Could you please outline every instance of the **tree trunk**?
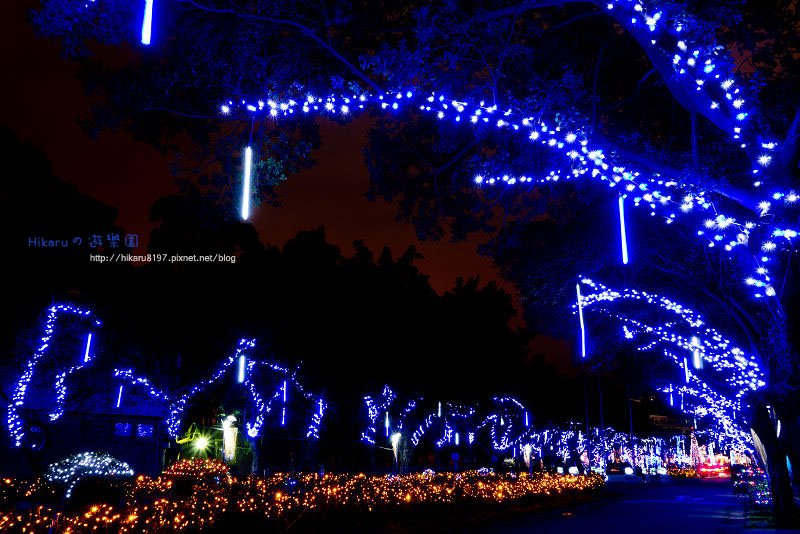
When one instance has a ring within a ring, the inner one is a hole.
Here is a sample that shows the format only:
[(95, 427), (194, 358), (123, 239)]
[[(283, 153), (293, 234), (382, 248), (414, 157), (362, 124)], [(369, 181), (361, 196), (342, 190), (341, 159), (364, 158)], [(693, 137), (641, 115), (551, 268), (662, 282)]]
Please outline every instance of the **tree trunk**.
[(761, 459), (766, 465), (773, 505), (775, 524), (776, 528), (797, 528), (800, 524), (798, 517), (789, 473), (786, 462), (787, 452), (777, 435), (775, 425), (772, 420), (771, 411), (765, 404), (760, 403), (753, 416), (752, 428), (763, 444), (763, 450), (765, 457)]

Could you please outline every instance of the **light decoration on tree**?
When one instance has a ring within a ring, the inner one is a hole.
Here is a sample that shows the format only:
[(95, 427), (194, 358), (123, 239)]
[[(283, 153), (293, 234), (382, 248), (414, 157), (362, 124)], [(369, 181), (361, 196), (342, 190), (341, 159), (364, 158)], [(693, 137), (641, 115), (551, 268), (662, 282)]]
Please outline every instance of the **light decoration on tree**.
[(306, 437), (313, 439), (319, 439), (319, 432), (324, 414), (325, 410), (327, 409), (327, 405), (322, 398), (318, 398), (317, 401), (318, 410), (312, 415), (311, 422), (307, 430)]
[(390, 407), (396, 398), (396, 396), (389, 386), (385, 385), (380, 396), (380, 399), (376, 400), (371, 396), (366, 396), (363, 398), (367, 413), (368, 425), (361, 435), (361, 441), (373, 445), (375, 445), (377, 419), (381, 413), (387, 413)]
[[(434, 445), (438, 448), (453, 444), (456, 435), (467, 434), (473, 434), (477, 427), (474, 421), (477, 410), (474, 406), (445, 402), (438, 402), (436, 410), (423, 415), (415, 430), (411, 433), (410, 440), (412, 447), (416, 447), (433, 428), (442, 431), (437, 440), (434, 436)], [(406, 419), (411, 412), (409, 408), (413, 407), (410, 402), (401, 418)]]
[[(480, 127), (490, 126), (510, 132), (520, 132), (532, 141), (562, 152), (570, 161), (571, 169), (563, 175), (575, 177), (586, 175), (605, 181), (612, 187), (620, 185), (634, 197), (634, 206), (648, 206), (655, 217), (657, 209), (670, 208), (663, 220), (670, 225), (679, 213), (688, 213), (696, 208), (714, 215), (713, 219), (726, 222), (697, 232), (710, 248), (721, 244), (728, 252), (751, 241), (752, 237), (771, 235), (787, 238), (781, 251), (792, 253), (797, 230), (775, 226), (781, 220), (739, 223), (735, 218), (722, 214), (711, 200), (711, 191), (677, 177), (662, 176), (657, 173), (644, 173), (609, 163), (602, 149), (590, 146), (586, 134), (576, 127), (566, 131), (529, 116), (517, 117), (510, 109), (501, 112), (503, 118), (495, 119), (493, 114), (499, 111), (497, 105), (472, 104), (433, 93), (425, 97), (409, 89), (377, 95), (360, 94), (347, 96), (306, 97), (282, 101), (261, 98), (253, 102), (244, 99), (230, 100), (219, 106), (223, 116), (234, 114), (254, 119), (259, 114), (272, 119), (316, 113), (330, 117), (348, 118), (369, 107), (394, 112), (407, 102), (421, 112), (431, 114), (439, 120), (451, 119), (458, 124), (470, 124)], [(737, 82), (733, 74), (735, 65), (722, 46), (713, 43), (699, 44), (692, 42), (691, 31), (693, 20), (683, 11), (678, 12), (672, 4), (642, 3), (638, 0), (619, 0), (596, 4), (629, 31), (649, 54), (671, 58), (675, 77), (671, 81), (692, 92), (698, 105), (709, 107), (711, 120), (730, 135), (732, 141), (745, 151), (752, 162), (753, 186), (758, 192), (764, 183), (760, 171), (770, 165), (777, 143), (760, 139), (750, 126), (748, 100), (744, 96), (745, 85)], [(760, 273), (762, 265), (772, 260), (771, 254), (755, 258), (758, 277), (748, 277), (748, 285), (756, 287), (756, 298), (777, 296), (766, 271)], [(563, 174), (559, 171), (537, 181), (527, 176), (475, 177), (476, 184), (527, 184), (558, 180)], [(250, 174), (251, 146), (245, 149), (245, 175), (241, 208), (242, 219), (247, 220), (250, 214)], [(145, 0), (142, 43), (149, 43), (153, 1)], [(773, 198), (786, 198), (785, 205), (793, 204), (798, 198), (794, 192), (773, 192)]]
[(56, 392), (56, 400), (54, 409), (49, 415), (50, 421), (56, 421), (63, 415), (65, 402), (67, 393), (67, 388), (65, 382), (68, 377), (73, 373), (83, 368), (92, 361), (93, 357), (90, 352), (91, 346), (92, 334), (88, 333), (83, 358), (80, 363), (68, 369), (57, 374), (54, 388)]
[(506, 451), (519, 444), (531, 431), (524, 422), (527, 411), (524, 405), (518, 400), (512, 397), (493, 397), (495, 410), (487, 416), (478, 428), (488, 427), (492, 448), (497, 451)]
[[(299, 392), (301, 397), (313, 404), (314, 410), (309, 417), (310, 422), (306, 430), (306, 438), (317, 439), (326, 406), (323, 400), (306, 391), (297, 380), (296, 372), (270, 362), (253, 360), (248, 358), (246, 362), (246, 371), (244, 380), (240, 383), (237, 376), (236, 384), (241, 384), (249, 395), (254, 414), (251, 420), (245, 422), (244, 426), (248, 437), (255, 438), (262, 434), (267, 415), (273, 412), (273, 404), (282, 399), (286, 399), (289, 383)], [(255, 341), (251, 339), (242, 339), (233, 355), (209, 378), (194, 386), (171, 404), (166, 423), (168, 435), (176, 438), (182, 425), (182, 416), (190, 399), (220, 381), (227, 372), (234, 369), (243, 354), (255, 348)], [(253, 377), (255, 373), (261, 371), (279, 375), (279, 385), (266, 400), (260, 389), (271, 380)], [(281, 407), (279, 424), (282, 426), (286, 424), (287, 411), (285, 402)]]
[(66, 484), (65, 498), (70, 498), (75, 487), (79, 481), (87, 477), (128, 477), (133, 476), (134, 472), (130, 465), (114, 458), (107, 454), (92, 452), (83, 452), (49, 465), (45, 476), (49, 481)]
[[(682, 409), (699, 417), (712, 414), (714, 425), (726, 435), (748, 443), (748, 433), (743, 431), (735, 419), (737, 413), (742, 424), (747, 423), (742, 416), (742, 399), (747, 392), (754, 391), (765, 385), (763, 373), (754, 355), (748, 355), (714, 329), (707, 326), (704, 318), (690, 309), (667, 298), (634, 289), (614, 290), (585, 278), (580, 282), (591, 290), (580, 298), (579, 308), (593, 307), (598, 312), (623, 324), (626, 338), (631, 339), (638, 336), (646, 342), (638, 350), (654, 350), (660, 348), (665, 356), (669, 357), (684, 374), (686, 384), (676, 389), (681, 395)], [(724, 384), (726, 389), (734, 394), (731, 399), (715, 390), (696, 373), (689, 372), (688, 353), (700, 363), (696, 370), (709, 368), (715, 380)], [(653, 308), (663, 310), (670, 318), (661, 324), (645, 323), (633, 317), (634, 313), (654, 317)], [(611, 305), (627, 304), (628, 311), (624, 313), (612, 311)], [(660, 390), (670, 395), (676, 390), (671, 385)], [(689, 399), (688, 406), (684, 406), (684, 399)]]
[[(88, 319), (91, 326), (100, 327), (100, 321), (94, 318), (91, 311), (75, 306), (63, 304), (50, 307), (42, 328), (42, 334), (33, 355), (26, 361), (23, 372), (15, 384), (11, 401), (7, 408), (7, 427), (16, 447), (21, 446), (25, 434), (23, 422), (19, 413), (19, 409), (24, 406), (29, 387), (38, 365), (50, 349), (57, 323), (61, 316), (71, 316)], [(63, 401), (66, 396), (66, 389), (62, 388), (63, 380), (56, 379), (56, 394), (61, 400), (56, 399), (56, 407), (52, 414), (63, 413)], [(89, 344), (92, 338), (87, 338), (87, 348), (84, 356), (84, 360), (90, 355)], [(72, 367), (64, 376), (76, 368)]]
[[(709, 213), (711, 224), (703, 224), (696, 234), (711, 247), (721, 245), (729, 252), (741, 246), (777, 235), (787, 239), (780, 251), (789, 252), (792, 248), (792, 239), (798, 235), (795, 230), (771, 226), (781, 219), (741, 222), (735, 217), (723, 214), (711, 198), (715, 193), (697, 184), (692, 184), (683, 177), (669, 177), (654, 173), (645, 173), (610, 162), (603, 149), (592, 146), (585, 133), (579, 129), (566, 130), (534, 117), (519, 117), (510, 110), (499, 112), (497, 106), (488, 106), (484, 103), (475, 104), (451, 99), (436, 93), (421, 95), (411, 91), (399, 91), (376, 95), (361, 95), (290, 98), (282, 102), (267, 98), (266, 104), (258, 107), (244, 100), (228, 101), (220, 107), (222, 114), (237, 119), (247, 117), (253, 120), (263, 112), (272, 120), (315, 114), (331, 118), (342, 118), (341, 103), (347, 106), (349, 118), (358, 112), (376, 108), (387, 112), (399, 110), (402, 104), (423, 114), (432, 114), (441, 120), (451, 118), (457, 123), (470, 122), (476, 128), (498, 128), (511, 134), (524, 133), (530, 141), (564, 156), (570, 168), (554, 170), (541, 179), (509, 173), (494, 177), (481, 173), (474, 178), (475, 185), (531, 185), (556, 182), (564, 178), (588, 177), (605, 182), (612, 188), (621, 187), (623, 197), (632, 197), (634, 206), (648, 208), (652, 217), (661, 212), (666, 224), (672, 224), (680, 214)], [(774, 296), (767, 273), (758, 271), (761, 265), (772, 260), (772, 253), (756, 259), (756, 288), (766, 288), (755, 293), (755, 297)], [(772, 197), (786, 198), (785, 206), (790, 206), (800, 197), (794, 192), (775, 192)], [(504, 118), (497, 121), (489, 118), (496, 113), (502, 113)], [(763, 143), (764, 147), (776, 148), (775, 143)], [(461, 121), (468, 116), (470, 121)]]
[[(135, 375), (133, 369), (114, 369), (113, 374), (115, 379), (132, 388), (138, 387), (143, 389), (151, 398), (156, 400), (162, 404), (170, 403), (170, 396), (157, 388), (146, 378)], [(123, 386), (120, 384), (120, 392)]]
[(153, 4), (154, 0), (144, 0), (145, 4), (142, 23), (141, 36), (141, 43), (147, 46), (151, 44), (152, 27), (153, 9)]
[[(209, 379), (205, 380), (194, 386), (171, 405), (166, 423), (168, 434), (173, 437), (177, 437), (182, 423), (182, 416), (189, 400), (197, 394), (203, 391), (209, 386), (218, 382), (244, 351), (254, 349), (255, 341), (251, 339), (241, 339), (234, 355), (228, 358), (226, 362)], [(263, 422), (264, 402), (254, 389), (249, 387), (253, 403), (257, 408), (256, 422), (252, 423), (248, 422), (248, 435), (252, 429), (256, 431), (252, 437), (257, 435)], [(243, 382), (249, 386), (249, 379)], [(253, 362), (247, 362), (252, 366)]]

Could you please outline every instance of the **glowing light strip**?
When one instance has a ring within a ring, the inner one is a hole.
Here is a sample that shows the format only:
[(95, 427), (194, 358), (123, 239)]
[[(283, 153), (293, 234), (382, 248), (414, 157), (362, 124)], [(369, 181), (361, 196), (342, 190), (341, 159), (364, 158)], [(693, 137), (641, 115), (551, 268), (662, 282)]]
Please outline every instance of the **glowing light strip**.
[(250, 213), (251, 178), (252, 156), (252, 148), (248, 145), (245, 149), (244, 164), (244, 174), (242, 194), (241, 217), (245, 221), (249, 219)]
[(618, 199), (619, 213), (620, 228), (621, 246), (622, 260), (623, 264), (627, 265), (629, 261), (628, 252), (626, 230), (625, 222), (624, 205), (624, 199), (623, 195), (619, 195)]
[(88, 363), (90, 360), (90, 349), (92, 338), (92, 333), (88, 333), (84, 357), (84, 363)]
[(581, 292), (580, 287), (580, 283), (576, 284), (577, 298), (577, 302), (578, 310), (581, 332), (581, 352), (582, 358), (586, 359), (586, 345), (585, 326), (583, 312), (583, 306)]
[(145, 45), (150, 45), (151, 43), (152, 26), (153, 4), (153, 0), (145, 0), (145, 6), (142, 25), (141, 36), (141, 43)]
[(117, 400), (116, 404), (116, 408), (120, 408), (122, 395), (123, 391), (124, 385), (120, 385), (119, 388)]
[(242, 354), (243, 355), (239, 355), (238, 364), (237, 383), (243, 383), (245, 379), (245, 370), (246, 356)]

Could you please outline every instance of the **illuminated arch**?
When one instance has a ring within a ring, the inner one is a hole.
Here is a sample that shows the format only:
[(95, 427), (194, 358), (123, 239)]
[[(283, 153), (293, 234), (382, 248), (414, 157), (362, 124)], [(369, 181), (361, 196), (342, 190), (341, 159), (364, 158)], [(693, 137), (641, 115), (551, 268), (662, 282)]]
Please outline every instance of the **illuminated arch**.
[[(692, 310), (676, 302), (658, 295), (632, 289), (614, 290), (586, 278), (579, 282), (585, 289), (579, 292), (579, 301), (574, 307), (579, 314), (590, 308), (619, 323), (625, 339), (640, 340), (639, 351), (661, 351), (663, 355), (673, 361), (680, 379), (659, 388), (669, 398), (670, 406), (675, 406), (677, 396), (680, 410), (701, 419), (706, 417), (720, 439), (731, 441), (741, 449), (751, 442), (749, 431), (745, 431), (747, 421), (743, 404), (746, 395), (765, 386), (764, 374), (755, 355), (749, 355), (707, 324), (704, 318)], [(621, 303), (638, 305), (638, 309), (621, 312), (614, 308)], [(637, 319), (644, 311), (649, 317), (666, 316), (662, 321)], [(733, 394), (720, 393), (714, 384), (719, 384)], [(707, 376), (712, 386), (702, 377)]]

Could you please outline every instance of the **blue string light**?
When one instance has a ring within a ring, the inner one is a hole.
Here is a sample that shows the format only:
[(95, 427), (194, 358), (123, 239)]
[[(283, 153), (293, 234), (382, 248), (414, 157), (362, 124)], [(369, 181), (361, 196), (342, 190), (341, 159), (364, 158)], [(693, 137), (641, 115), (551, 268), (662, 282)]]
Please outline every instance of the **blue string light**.
[[(700, 418), (712, 414), (711, 426), (722, 429), (717, 433), (745, 444), (749, 443), (749, 433), (742, 429), (747, 423), (742, 414), (741, 400), (748, 391), (755, 391), (765, 386), (764, 376), (754, 355), (749, 356), (712, 328), (706, 326), (705, 319), (694, 311), (669, 299), (645, 292), (631, 289), (616, 291), (588, 279), (582, 279), (581, 283), (592, 290), (583, 296), (582, 308), (592, 307), (602, 314), (622, 323), (626, 339), (643, 338), (646, 342), (637, 348), (641, 351), (649, 351), (661, 348), (664, 355), (670, 358), (681, 371), (684, 377), (685, 385), (677, 389), (681, 396), (681, 410)], [(700, 378), (699, 373), (689, 371), (688, 353), (693, 355), (696, 370), (704, 370), (733, 393), (732, 400), (717, 391)], [(653, 320), (653, 306), (680, 320), (669, 319), (660, 324), (642, 322), (631, 316), (637, 312)], [(625, 314), (612, 311), (609, 306), (623, 302), (643, 305), (643, 309), (631, 309)], [(670, 384), (660, 390), (669, 395), (672, 406), (674, 387)]]
[[(94, 318), (90, 311), (71, 305), (61, 304), (50, 307), (43, 328), (43, 332), (40, 338), (37, 348), (31, 358), (27, 360), (23, 373), (15, 383), (11, 401), (7, 408), (7, 427), (16, 447), (21, 446), (25, 434), (23, 422), (18, 410), (24, 405), (31, 381), (41, 360), (48, 353), (52, 339), (55, 334), (55, 327), (61, 316), (72, 316), (89, 319), (90, 326), (99, 327), (101, 322)], [(56, 419), (63, 410), (60, 406), (66, 395), (66, 390), (60, 387), (63, 383), (63, 377), (59, 376), (56, 383), (56, 407), (51, 416), (56, 413)], [(89, 354), (87, 346), (87, 351), (84, 358)], [(73, 367), (64, 376), (72, 371)]]
[[(645, 173), (612, 163), (602, 149), (591, 145), (586, 133), (579, 129), (565, 131), (560, 127), (532, 117), (520, 117), (510, 110), (499, 112), (497, 107), (450, 99), (435, 93), (424, 96), (408, 90), (377, 95), (326, 96), (280, 101), (272, 99), (259, 100), (257, 106), (244, 100), (236, 102), (229, 100), (219, 108), (223, 115), (254, 118), (260, 114), (271, 120), (316, 114), (325, 117), (352, 117), (355, 113), (375, 108), (388, 112), (400, 109), (401, 105), (437, 116), (437, 120), (454, 119), (457, 124), (471, 123), (477, 128), (493, 127), (512, 134), (526, 135), (529, 141), (564, 156), (569, 168), (553, 170), (541, 178), (509, 173), (493, 178), (480, 173), (472, 180), (476, 186), (508, 185), (515, 186), (554, 183), (565, 178), (589, 177), (623, 189), (622, 197), (632, 196), (634, 206), (649, 209), (651, 217), (660, 213), (665, 223), (671, 224), (681, 215), (694, 212), (710, 214), (700, 226), (697, 235), (711, 248), (721, 244), (728, 253), (752, 242), (762, 242), (754, 274), (745, 281), (756, 289), (755, 297), (776, 296), (763, 263), (771, 261), (776, 252), (790, 253), (798, 231), (777, 225), (782, 218), (739, 221), (734, 217), (723, 214), (711, 198), (713, 192), (683, 178), (679, 180), (653, 173)], [(800, 195), (791, 191), (773, 193), (773, 199), (783, 199), (785, 208), (791, 207), (800, 199)], [(763, 216), (775, 207), (771, 201), (763, 201), (754, 207)], [(764, 143), (765, 150), (774, 150), (776, 143)], [(622, 232), (624, 228), (623, 206), (620, 206)], [(783, 237), (782, 246), (775, 242), (774, 237)], [(627, 242), (623, 239), (623, 263)], [(501, 113), (503, 118), (496, 120), (491, 117)]]

